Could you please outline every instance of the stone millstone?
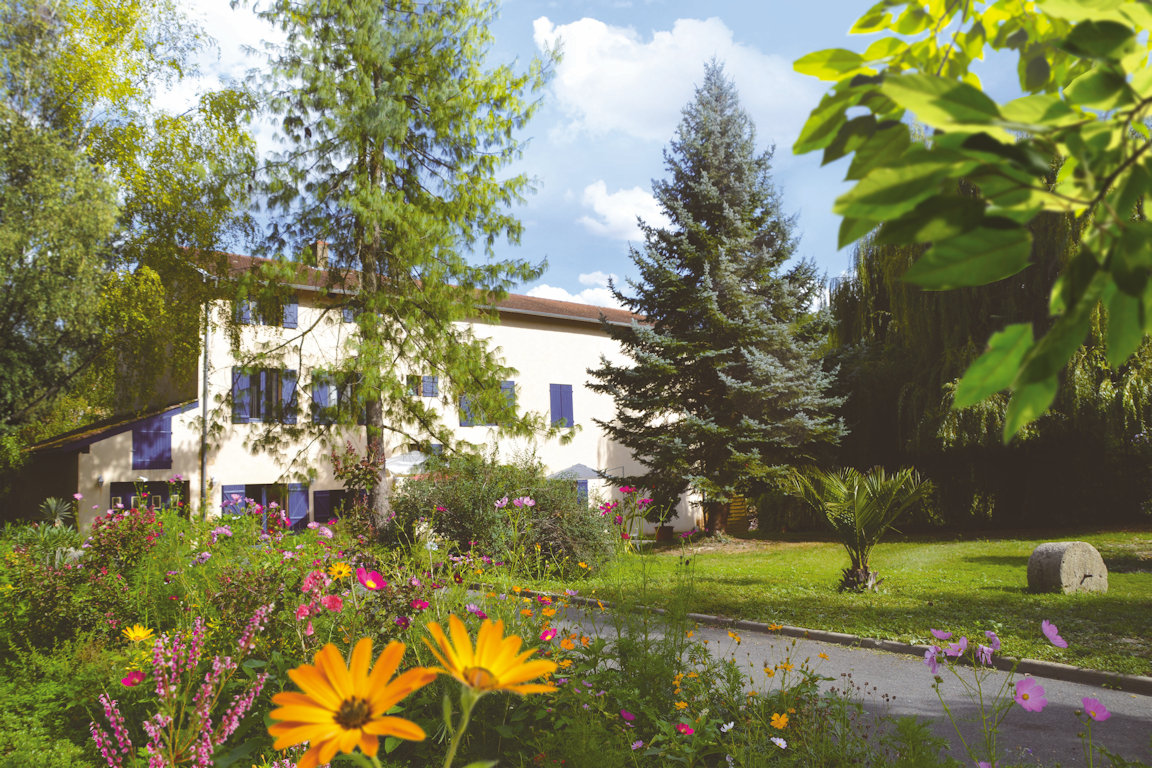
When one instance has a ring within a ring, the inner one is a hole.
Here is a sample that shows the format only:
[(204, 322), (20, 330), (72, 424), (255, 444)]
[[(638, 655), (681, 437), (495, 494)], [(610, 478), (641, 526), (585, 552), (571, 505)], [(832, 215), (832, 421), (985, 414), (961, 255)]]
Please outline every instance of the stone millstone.
[(1097, 550), (1087, 542), (1077, 541), (1073, 542), (1049, 542), (1037, 546), (1030, 557), (1027, 569), (1028, 589), (1033, 592), (1057, 592), (1070, 593), (1079, 591), (1106, 592), (1108, 588), (1107, 568)]

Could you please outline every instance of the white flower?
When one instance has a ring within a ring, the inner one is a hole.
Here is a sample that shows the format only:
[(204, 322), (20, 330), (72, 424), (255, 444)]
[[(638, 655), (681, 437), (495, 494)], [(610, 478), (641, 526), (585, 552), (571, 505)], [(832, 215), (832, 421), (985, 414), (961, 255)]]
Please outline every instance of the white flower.
[(782, 749), (787, 749), (787, 742), (783, 738), (779, 737), (772, 737), (771, 740), (775, 745)]
[(734, 721), (732, 721), (720, 726), (721, 733), (726, 733), (734, 727)]

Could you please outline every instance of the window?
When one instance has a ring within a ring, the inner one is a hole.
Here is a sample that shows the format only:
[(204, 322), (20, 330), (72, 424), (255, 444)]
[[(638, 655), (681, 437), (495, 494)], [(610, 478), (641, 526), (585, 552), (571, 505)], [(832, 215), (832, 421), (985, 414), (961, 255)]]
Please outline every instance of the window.
[(342, 321), (345, 323), (355, 323), (357, 311), (349, 307), (345, 307), (341, 309), (342, 315)]
[(221, 508), (223, 514), (239, 514), (244, 511), (245, 498), (262, 507), (263, 527), (266, 533), (268, 526), (268, 509), (280, 509), (285, 511), (291, 528), (302, 528), (309, 522), (308, 509), (308, 485), (296, 483), (278, 484), (242, 484), (234, 485), (226, 484), (221, 486)]
[(237, 367), (233, 369), (232, 403), (233, 423), (267, 422), (296, 423), (297, 401), (297, 371), (282, 369), (248, 369)]
[(358, 403), (358, 387), (359, 375), (354, 373), (313, 371), (311, 388), (312, 406), (312, 421), (319, 424), (352, 423), (364, 424), (366, 420), (366, 409), (363, 403)]
[(406, 382), (408, 391), (414, 396), (419, 397), (434, 397), (438, 395), (438, 377), (434, 376), (430, 376), (408, 375)]
[[(461, 395), (459, 403), (460, 426), (469, 427), (478, 425), (495, 426), (496, 422), (490, 420), (482, 414), (474, 412), (472, 401), (467, 395)], [(509, 408), (515, 410), (515, 382), (508, 380), (500, 383), (500, 389), (505, 395)]]
[(575, 425), (573, 406), (573, 386), (566, 384), (550, 384), (551, 424), (555, 426), (570, 427)]
[(137, 509), (182, 507), (189, 494), (189, 481), (149, 481), (145, 482), (135, 481), (133, 482), (113, 482), (109, 483), (110, 503), (114, 509), (118, 503), (128, 507), (136, 507)]
[[(238, 323), (248, 325), (258, 324), (271, 325), (261, 314), (255, 303), (249, 299), (237, 300), (234, 306), (235, 318)], [(282, 315), (279, 323), (286, 328), (298, 328), (298, 313), (299, 305), (297, 300), (293, 299), (282, 304)]]

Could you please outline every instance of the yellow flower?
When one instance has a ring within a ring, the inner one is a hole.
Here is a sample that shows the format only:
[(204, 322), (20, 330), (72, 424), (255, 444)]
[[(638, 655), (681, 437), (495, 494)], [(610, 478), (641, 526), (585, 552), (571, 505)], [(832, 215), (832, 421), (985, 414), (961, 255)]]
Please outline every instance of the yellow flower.
[(557, 663), (546, 660), (527, 661), (536, 649), (519, 652), (523, 641), (516, 635), (504, 636), (503, 620), (485, 620), (478, 631), (475, 648), (463, 622), (454, 615), (449, 615), (450, 642), (437, 622), (428, 622), (427, 627), (435, 643), (424, 637), (426, 644), (443, 666), (435, 671), (451, 675), (480, 695), (490, 691), (507, 690), (521, 695), (556, 691), (555, 686), (527, 681), (554, 673)]
[(522, 590), (523, 589), (519, 586), (513, 586), (513, 592), (519, 594)]
[(581, 561), (579, 563), (578, 561), (578, 566), (583, 569), (587, 569), (589, 567), (588, 566), (585, 562)]
[(580, 639), (581, 645), (584, 647), (588, 647), (591, 641), (590, 637), (586, 636), (582, 636)]
[(818, 653), (818, 657), (824, 660), (829, 660), (829, 656), (823, 652), (819, 652), (821, 653)]
[(686, 701), (679, 701), (675, 703), (675, 707), (679, 710), (687, 709), (688, 705)]
[(154, 630), (145, 627), (137, 623), (136, 625), (123, 629), (122, 633), (130, 642), (139, 643), (152, 637)]
[(570, 667), (573, 663), (571, 659), (564, 659), (558, 662), (558, 667), (567, 669), (566, 668)]
[(563, 649), (571, 651), (575, 649), (575, 644), (571, 638), (565, 638), (561, 640), (560, 644)]
[(347, 667), (336, 645), (328, 644), (314, 656), (314, 665), (305, 664), (289, 671), (289, 676), (304, 692), (279, 692), (271, 700), (280, 707), (271, 712), (270, 717), (278, 722), (269, 727), (269, 733), (276, 738), (273, 748), (284, 749), (305, 742), (311, 746), (298, 763), (296, 768), (312, 768), (331, 761), (337, 752), (351, 753), (357, 746), (367, 756), (376, 756), (380, 736), (391, 736), (408, 740), (423, 740), (426, 734), (419, 726), (408, 720), (384, 714), (406, 696), (431, 682), (436, 676), (435, 670), (419, 667), (410, 669), (393, 679), (406, 647), (400, 642), (391, 642), (377, 658), (374, 668), (370, 670), (372, 643), (371, 638), (363, 638), (357, 643)]
[(775, 671), (772, 667), (764, 666), (764, 672), (767, 677), (771, 678), (775, 675)]
[(773, 728), (784, 730), (786, 728), (789, 719), (787, 714), (774, 713), (771, 717), (770, 723)]
[(780, 631), (783, 627), (782, 625), (773, 623), (768, 626), (768, 631)]
[(793, 664), (788, 662), (784, 662), (777, 665), (777, 669), (785, 671), (792, 671), (794, 668)]
[(690, 631), (686, 631), (686, 638), (690, 638), (694, 636), (694, 631), (688, 630)]
[(546, 617), (551, 617), (555, 615), (556, 609), (548, 607), (541, 610), (542, 615)]
[(353, 571), (347, 563), (341, 562), (336, 562), (329, 567), (328, 572), (331, 577), (338, 580), (349, 577)]
[(728, 635), (729, 637), (737, 642), (740, 645), (741, 639), (739, 635), (729, 630)]
[(522, 616), (527, 617), (533, 617), (533, 611), (527, 608), (523, 608), (520, 612)]

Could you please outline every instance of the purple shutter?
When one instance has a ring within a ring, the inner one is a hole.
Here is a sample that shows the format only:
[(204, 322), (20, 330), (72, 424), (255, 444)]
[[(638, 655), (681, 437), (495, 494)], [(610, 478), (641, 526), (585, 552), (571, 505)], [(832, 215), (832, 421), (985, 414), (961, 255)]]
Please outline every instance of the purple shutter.
[(280, 374), (281, 394), (280, 392), (279, 412), (281, 422), (287, 424), (297, 424), (297, 372), (293, 370), (282, 370)]
[(565, 426), (571, 427), (575, 425), (573, 402), (573, 389), (572, 385), (561, 385), (561, 414), (565, 421)]
[(133, 470), (146, 469), (170, 469), (172, 465), (172, 442), (171, 413), (164, 413), (151, 417), (134, 427), (132, 431), (133, 446), (132, 465)]
[(287, 510), (290, 527), (304, 526), (308, 520), (308, 485), (290, 482), (287, 486)]
[(293, 329), (298, 328), (298, 312), (299, 306), (297, 301), (293, 300), (283, 305), (283, 327)]
[(422, 388), (422, 395), (425, 397), (433, 397), (438, 395), (438, 380), (436, 376), (423, 376), (421, 384)]
[(234, 515), (241, 514), (244, 504), (244, 500), (246, 493), (246, 485), (223, 485), (221, 488), (222, 499), (221, 506), (222, 514), (230, 514)]
[(329, 424), (333, 423), (331, 408), (331, 386), (325, 373), (313, 372), (311, 389), (312, 405), (312, 422), (320, 424)]
[(459, 402), (459, 424), (463, 427), (470, 427), (474, 426), (474, 417), (472, 413), (470, 399), (465, 395), (461, 395)]
[(251, 376), (241, 368), (235, 367), (233, 371), (232, 400), (232, 423), (249, 423), (252, 419)]
[(550, 410), (551, 416), (550, 423), (554, 426), (560, 424), (563, 420), (562, 389), (564, 385), (556, 384), (550, 384)]

